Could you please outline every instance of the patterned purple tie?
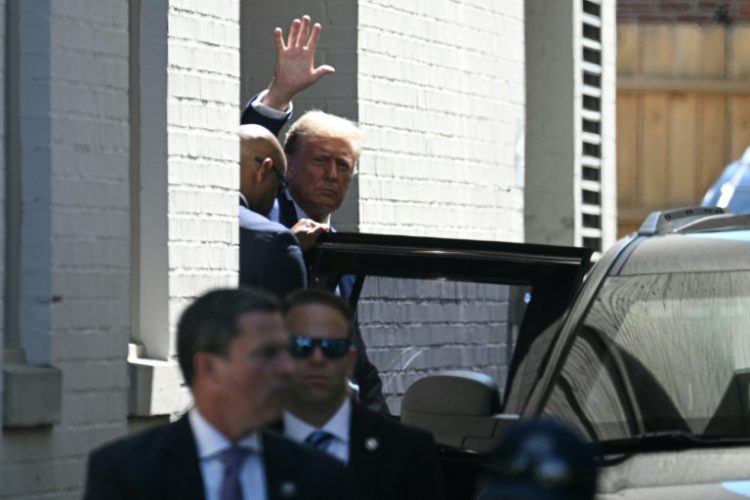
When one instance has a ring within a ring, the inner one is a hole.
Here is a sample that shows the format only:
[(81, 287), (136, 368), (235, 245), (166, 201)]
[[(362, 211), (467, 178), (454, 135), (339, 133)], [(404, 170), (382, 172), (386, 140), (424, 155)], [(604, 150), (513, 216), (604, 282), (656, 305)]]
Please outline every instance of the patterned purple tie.
[(233, 445), (222, 453), (221, 458), (224, 465), (224, 475), (221, 483), (220, 500), (244, 500), (240, 479), (240, 472), (242, 463), (247, 456), (250, 450)]

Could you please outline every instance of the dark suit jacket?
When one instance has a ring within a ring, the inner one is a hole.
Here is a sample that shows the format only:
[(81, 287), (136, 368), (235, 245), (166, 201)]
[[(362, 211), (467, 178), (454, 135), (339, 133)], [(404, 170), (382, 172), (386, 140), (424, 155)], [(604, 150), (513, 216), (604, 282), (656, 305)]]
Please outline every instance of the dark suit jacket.
[(241, 206), (240, 211), (240, 281), (242, 285), (259, 287), (271, 292), (282, 299), (290, 292), (306, 286), (307, 280), (304, 259), (297, 239), (290, 230), (280, 224), (269, 220), (265, 217)]
[(436, 458), (434, 441), (430, 433), (421, 429), (404, 425), (355, 403), (353, 404), (350, 434), (350, 450), (349, 467), (353, 478), (355, 497), (359, 500), (442, 500), (444, 496), (441, 470)]
[[(137, 435), (125, 438), (93, 451), (89, 458), (85, 500), (205, 500), (203, 481), (198, 460), (195, 442), (188, 418), (184, 417), (177, 422), (156, 428)], [(307, 447), (297, 444), (269, 431), (263, 431), (262, 438), (264, 463), (269, 500), (299, 499), (314, 500), (342, 500), (351, 498), (349, 479), (344, 466), (335, 460)]]
[[(407, 426), (353, 401), (350, 431), (349, 461), (348, 466), (354, 487), (355, 499), (360, 500), (439, 500), (445, 499), (442, 472), (437, 461), (434, 440), (429, 432), (411, 426)], [(283, 422), (277, 422), (272, 428), (283, 433)]]

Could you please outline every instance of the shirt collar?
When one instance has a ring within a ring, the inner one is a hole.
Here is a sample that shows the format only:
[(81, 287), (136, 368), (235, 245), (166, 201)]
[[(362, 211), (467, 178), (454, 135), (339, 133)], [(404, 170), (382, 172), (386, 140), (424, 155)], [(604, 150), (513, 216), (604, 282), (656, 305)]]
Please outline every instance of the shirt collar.
[[(188, 414), (188, 418), (195, 438), (199, 459), (204, 460), (211, 459), (219, 455), (233, 444), (231, 441), (213, 426), (201, 415), (196, 407), (192, 407)], [(237, 445), (244, 448), (260, 453), (262, 452), (262, 447), (258, 432), (253, 431), (249, 434), (238, 441)]]
[(247, 208), (249, 208), (249, 205), (245, 196), (240, 192), (238, 192), (240, 199), (242, 207), (243, 206)]
[(319, 429), (309, 424), (286, 411), (283, 412), (284, 430), (285, 434), (292, 439), (299, 442), (303, 442), (311, 433), (317, 430), (323, 430), (329, 433), (341, 441), (348, 445), (351, 419), (352, 405), (350, 398), (347, 396), (338, 411), (329, 419), (324, 426)]
[[(291, 195), (288, 189), (284, 189), (284, 193), (287, 199), (291, 201), (294, 205), (294, 206), (298, 219), (305, 218), (311, 218), (298, 204)], [(321, 222), (330, 226), (331, 213)]]

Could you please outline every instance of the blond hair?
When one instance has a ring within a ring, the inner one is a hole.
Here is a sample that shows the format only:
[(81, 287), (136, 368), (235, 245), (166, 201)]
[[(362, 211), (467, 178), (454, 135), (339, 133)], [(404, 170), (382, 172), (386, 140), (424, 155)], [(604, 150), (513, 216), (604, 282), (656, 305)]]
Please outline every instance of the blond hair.
[(363, 134), (356, 124), (348, 119), (324, 112), (320, 110), (311, 110), (302, 115), (289, 129), (285, 138), (284, 150), (287, 155), (294, 155), (300, 147), (300, 138), (308, 139), (313, 138), (339, 138), (349, 140), (354, 148), (355, 161), (359, 154)]

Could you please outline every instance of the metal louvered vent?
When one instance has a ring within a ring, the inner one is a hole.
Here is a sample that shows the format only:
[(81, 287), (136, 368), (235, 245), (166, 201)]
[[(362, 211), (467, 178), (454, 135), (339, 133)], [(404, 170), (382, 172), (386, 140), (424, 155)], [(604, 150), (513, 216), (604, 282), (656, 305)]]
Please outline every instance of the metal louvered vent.
[(592, 249), (598, 254), (602, 252), (602, 205), (601, 201), (602, 115), (601, 111), (602, 89), (602, 37), (601, 0), (582, 0), (582, 7), (582, 83), (581, 138), (582, 144), (581, 167), (581, 227), (582, 245)]

